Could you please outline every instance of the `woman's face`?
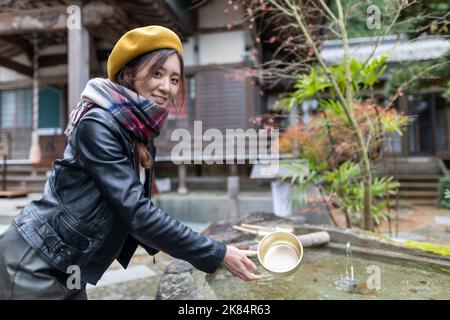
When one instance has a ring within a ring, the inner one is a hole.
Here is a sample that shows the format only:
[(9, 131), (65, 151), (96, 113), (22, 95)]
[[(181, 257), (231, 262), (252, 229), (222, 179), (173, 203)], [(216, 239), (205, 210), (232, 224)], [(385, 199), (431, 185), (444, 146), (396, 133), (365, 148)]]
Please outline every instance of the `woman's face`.
[(138, 71), (135, 86), (137, 93), (142, 96), (153, 101), (162, 107), (165, 108), (174, 100), (179, 90), (181, 80), (180, 77), (181, 72), (180, 67), (180, 62), (176, 54), (172, 54), (167, 59), (161, 68), (161, 69), (156, 72), (155, 76), (151, 78), (147, 77), (148, 71), (146, 67)]

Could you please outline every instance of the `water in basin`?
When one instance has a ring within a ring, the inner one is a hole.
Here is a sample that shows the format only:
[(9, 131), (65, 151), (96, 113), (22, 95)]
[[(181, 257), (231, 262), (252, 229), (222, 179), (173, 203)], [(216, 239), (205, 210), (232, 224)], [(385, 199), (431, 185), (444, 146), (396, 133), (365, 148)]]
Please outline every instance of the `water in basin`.
[(259, 271), (265, 279), (255, 282), (245, 282), (233, 276), (224, 268), (212, 275), (207, 276), (207, 282), (218, 299), (287, 299), (291, 300), (304, 299), (450, 299), (450, 269), (401, 260), (378, 261), (354, 256), (349, 259), (348, 255), (328, 249), (317, 249), (305, 248), (302, 262), (296, 273), (288, 277), (275, 277), (266, 272), (254, 259)]

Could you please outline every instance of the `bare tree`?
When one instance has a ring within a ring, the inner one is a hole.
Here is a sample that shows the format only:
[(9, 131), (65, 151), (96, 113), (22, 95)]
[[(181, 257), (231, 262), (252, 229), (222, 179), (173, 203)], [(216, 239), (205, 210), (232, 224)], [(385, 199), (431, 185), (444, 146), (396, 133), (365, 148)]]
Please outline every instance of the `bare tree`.
[[(353, 132), (358, 152), (364, 190), (364, 216), (363, 227), (368, 230), (372, 229), (371, 211), (372, 201), (372, 166), (368, 148), (370, 143), (364, 135), (354, 113), (354, 106), (357, 94), (354, 90), (354, 81), (359, 75), (352, 71), (347, 21), (358, 4), (361, 9), (361, 2), (354, 2), (344, 7), (341, 0), (332, 1), (320, 0), (248, 0), (244, 1), (229, 1), (229, 4), (235, 6), (239, 4), (244, 6), (244, 19), (252, 30), (257, 45), (261, 48), (261, 42), (273, 50), (269, 52), (258, 51), (254, 53), (260, 64), (256, 66), (260, 80), (273, 85), (281, 81), (291, 83), (297, 78), (299, 74), (307, 71), (313, 66), (319, 65), (332, 85), (332, 89), (342, 107)], [(321, 57), (321, 47), (324, 41), (330, 38), (342, 40), (343, 55), (342, 62), (344, 67), (345, 79), (345, 85), (338, 83), (338, 79), (332, 71), (331, 66)], [(417, 1), (399, 0), (390, 0), (389, 16), (384, 18), (383, 27), (377, 34), (378, 40), (362, 66), (367, 65), (374, 57), (375, 51), (383, 36), (391, 33), (404, 9), (414, 4)], [(399, 95), (394, 95), (391, 99), (396, 99)]]

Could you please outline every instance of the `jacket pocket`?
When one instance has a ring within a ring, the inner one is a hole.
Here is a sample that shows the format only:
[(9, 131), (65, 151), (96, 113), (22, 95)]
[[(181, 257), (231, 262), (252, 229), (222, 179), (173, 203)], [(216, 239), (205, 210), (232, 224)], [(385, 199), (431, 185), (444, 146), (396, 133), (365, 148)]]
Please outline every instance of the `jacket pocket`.
[(55, 230), (54, 230), (47, 220), (35, 229), (42, 239), (46, 248), (51, 252), (58, 255), (63, 256), (70, 261), (75, 261), (86, 253), (71, 245), (65, 242)]
[(57, 219), (54, 226), (55, 230), (60, 236), (64, 242), (69, 243), (73, 247), (83, 252), (88, 250), (93, 245), (94, 239), (84, 234), (77, 225), (73, 222), (71, 220), (65, 213), (61, 213), (57, 215)]

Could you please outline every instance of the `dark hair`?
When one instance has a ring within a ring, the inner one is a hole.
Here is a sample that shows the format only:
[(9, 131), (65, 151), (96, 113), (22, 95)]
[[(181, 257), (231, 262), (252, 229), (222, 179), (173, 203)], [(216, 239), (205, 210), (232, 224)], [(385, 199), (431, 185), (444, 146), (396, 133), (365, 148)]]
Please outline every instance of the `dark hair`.
[[(180, 87), (177, 96), (173, 102), (173, 105), (178, 112), (180, 112), (181, 107), (185, 99), (186, 91), (186, 84), (184, 74), (184, 63), (181, 55), (175, 49), (160, 49), (142, 55), (137, 57), (128, 63), (117, 73), (116, 80), (117, 83), (131, 90), (136, 92), (135, 83), (137, 79), (137, 73), (143, 68), (147, 68), (149, 65), (149, 70), (145, 77), (149, 79), (153, 78), (171, 54), (176, 54), (180, 62), (180, 67), (181, 71), (180, 78)], [(149, 168), (153, 165), (153, 160), (147, 148), (145, 142), (136, 140), (135, 144), (139, 157), (140, 165), (145, 168)]]

